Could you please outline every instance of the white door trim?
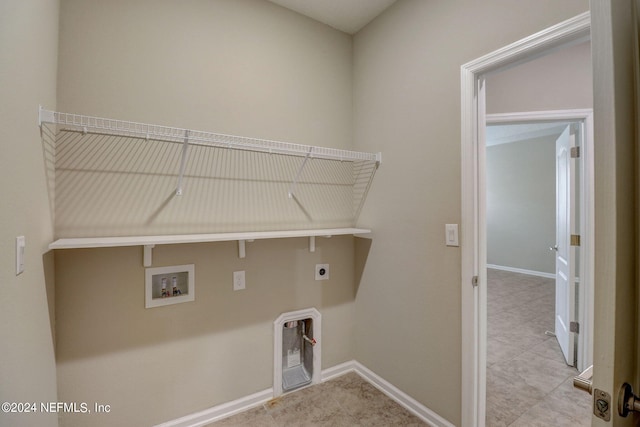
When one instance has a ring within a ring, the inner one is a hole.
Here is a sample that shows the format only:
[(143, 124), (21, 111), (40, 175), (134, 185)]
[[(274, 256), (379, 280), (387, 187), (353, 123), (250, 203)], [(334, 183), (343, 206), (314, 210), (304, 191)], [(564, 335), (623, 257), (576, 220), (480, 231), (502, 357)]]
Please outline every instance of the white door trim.
[(585, 13), (544, 30), (461, 66), (461, 147), (462, 215), (461, 240), (462, 262), (461, 274), (462, 282), (461, 294), (462, 330), (462, 361), (461, 372), (462, 380), (461, 413), (462, 425), (466, 427), (485, 426), (486, 384), (486, 278), (479, 277), (479, 286), (473, 286), (473, 278), (486, 270), (486, 248), (484, 195), (486, 191), (481, 177), (485, 176), (484, 147), (484, 75), (516, 64), (560, 47), (588, 40), (590, 36), (590, 12)]
[(578, 316), (578, 321), (580, 325), (580, 337), (577, 356), (577, 369), (582, 372), (593, 363), (593, 330), (594, 292), (593, 285), (595, 254), (595, 249), (593, 244), (594, 230), (594, 202), (593, 197), (595, 189), (594, 169), (593, 109), (570, 109), (566, 110), (556, 110), (490, 114), (486, 115), (486, 124), (509, 124), (558, 121), (563, 122), (578, 122), (582, 124), (583, 145), (579, 160), (580, 174), (580, 220), (579, 227), (581, 238), (581, 245), (579, 253), (579, 277), (581, 289), (578, 302), (580, 309)]

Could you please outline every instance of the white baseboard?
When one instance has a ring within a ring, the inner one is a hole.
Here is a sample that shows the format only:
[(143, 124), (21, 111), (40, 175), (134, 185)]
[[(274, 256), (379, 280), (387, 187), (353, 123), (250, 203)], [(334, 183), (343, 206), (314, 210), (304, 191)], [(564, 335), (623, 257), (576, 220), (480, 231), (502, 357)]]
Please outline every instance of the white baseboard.
[(273, 388), (258, 392), (251, 395), (240, 398), (233, 401), (221, 404), (208, 409), (154, 426), (155, 427), (201, 427), (211, 423), (244, 411), (258, 406), (268, 401), (273, 398)]
[[(349, 361), (321, 371), (321, 381), (324, 382), (353, 371), (411, 412), (430, 425), (436, 427), (455, 427), (449, 422), (364, 366), (356, 361)], [(189, 415), (154, 426), (155, 427), (201, 427), (263, 404), (273, 398), (273, 387), (265, 390)]]
[(321, 381), (323, 382), (328, 381), (335, 378), (345, 374), (356, 370), (356, 362), (352, 360), (326, 369), (322, 371), (321, 376)]
[(398, 403), (430, 425), (436, 427), (455, 427), (454, 425), (414, 399), (358, 362), (355, 362), (355, 371), (362, 377)]
[(517, 268), (512, 267), (502, 266), (491, 264), (487, 264), (487, 268), (512, 272), (517, 273), (530, 275), (547, 278), (555, 279), (555, 274), (551, 273), (537, 271)]

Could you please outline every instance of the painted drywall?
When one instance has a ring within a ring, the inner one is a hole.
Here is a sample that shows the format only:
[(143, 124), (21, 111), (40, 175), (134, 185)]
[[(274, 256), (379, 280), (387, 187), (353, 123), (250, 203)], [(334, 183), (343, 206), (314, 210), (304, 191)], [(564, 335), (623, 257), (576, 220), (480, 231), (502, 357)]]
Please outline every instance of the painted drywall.
[[(58, 33), (58, 1), (46, 0), (23, 1), (9, 0), (0, 3), (0, 109), (0, 139), (3, 152), (0, 158), (2, 205), (0, 212), (0, 338), (1, 345), (0, 382), (0, 402), (36, 403), (37, 413), (0, 413), (0, 426), (58, 426), (58, 414), (41, 412), (40, 403), (57, 401), (56, 371), (52, 331), (53, 307), (49, 302), (52, 298), (52, 264), (46, 252), (53, 235), (53, 226), (46, 183), (44, 153), (37, 124), (38, 104), (46, 103), (55, 107)], [(26, 236), (25, 271), (16, 277), (15, 240), (17, 236)]]
[[(356, 202), (360, 199), (366, 187), (355, 183), (366, 184), (375, 168), (375, 161), (348, 161), (317, 159), (306, 161), (304, 157), (234, 150), (193, 145), (188, 148), (183, 179), (179, 179), (178, 172), (182, 164), (182, 144), (130, 138), (64, 131), (60, 133), (56, 143), (57, 151), (55, 172), (56, 234), (57, 238), (72, 237), (210, 233), (314, 228), (323, 229), (353, 227)], [(182, 188), (180, 197), (176, 195), (179, 180)], [(288, 197), (290, 190), (295, 198)]]
[[(149, 425), (166, 421), (270, 388), (273, 362), (272, 322), (281, 312), (314, 306), (323, 314), (323, 367), (327, 367), (353, 359), (354, 263), (353, 237), (318, 238), (316, 252), (310, 254), (307, 239), (270, 240), (247, 243), (247, 257), (239, 260), (236, 242), (155, 247), (153, 266), (196, 264), (196, 302), (145, 310), (141, 247), (56, 252), (57, 341), (59, 398), (66, 401), (82, 400), (112, 405), (110, 414), (87, 417), (63, 413), (61, 424), (67, 426)], [(65, 0), (61, 1), (58, 106), (63, 111), (315, 145), (350, 148), (352, 132), (352, 39), (345, 34), (263, 0), (109, 1)], [(166, 205), (156, 204), (158, 193), (133, 196), (135, 186), (120, 183), (130, 203), (148, 203), (160, 212)], [(201, 217), (222, 221), (235, 215), (230, 206), (222, 218), (213, 210), (202, 209), (205, 199), (188, 201)], [(128, 207), (110, 193), (84, 190), (87, 196), (110, 199), (120, 205), (112, 224), (117, 228)], [(188, 217), (174, 217), (162, 231), (196, 232)], [(153, 159), (121, 151), (123, 167), (134, 161), (146, 168), (157, 167)], [(246, 270), (247, 291), (232, 293), (232, 271)], [(330, 263), (331, 279), (327, 282), (314, 282), (314, 264)], [(78, 210), (63, 211), (77, 220), (75, 229), (84, 232)], [(173, 190), (159, 195), (174, 201)], [(251, 212), (252, 217), (260, 220), (262, 211)], [(71, 184), (58, 180), (56, 188)], [(75, 179), (81, 189), (87, 181)], [(185, 187), (186, 196), (194, 187)]]
[(354, 141), (356, 150), (383, 151), (383, 161), (358, 224), (374, 229), (373, 240), (356, 299), (356, 359), (455, 425), (460, 425), (461, 366), (460, 249), (445, 246), (445, 223), (460, 223), (460, 65), (589, 9), (588, 1), (569, 1), (515, 2), (502, 0), (482, 1), (440, 1), (400, 0), (354, 37)]
[(61, 4), (60, 39), (60, 68), (58, 82), (58, 109), (62, 111), (229, 134), (345, 149), (351, 142), (351, 40), (348, 35), (269, 2), (258, 0), (186, 0), (177, 5), (169, 0), (117, 0), (106, 3), (98, 1), (64, 0)]
[[(351, 145), (351, 37), (274, 4), (258, 0), (192, 0), (184, 2), (137, 0), (108, 2), (67, 0), (62, 3), (58, 109), (62, 111), (232, 135), (346, 149)], [(58, 144), (56, 179), (56, 237), (157, 234), (176, 234), (316, 228), (336, 228), (353, 226), (352, 184), (355, 174), (352, 162), (310, 160), (299, 179), (295, 200), (288, 199), (288, 190), (304, 158), (194, 147), (188, 152), (182, 197), (175, 197), (183, 146), (164, 142), (64, 133)]]
[(555, 274), (555, 254), (548, 249), (555, 244), (555, 202), (556, 185), (555, 180), (555, 136), (550, 136), (497, 145), (487, 147), (486, 154), (487, 179), (486, 183), (487, 193), (487, 264)]
[[(322, 314), (322, 364), (326, 368), (353, 359), (353, 303), (355, 296), (353, 281), (353, 236), (317, 239), (315, 253), (309, 253), (307, 238), (260, 240), (247, 244), (247, 258), (238, 259), (237, 242), (163, 246), (154, 248), (154, 266), (195, 264), (195, 301), (162, 307), (145, 309), (145, 270), (142, 266), (142, 249), (138, 247), (60, 251), (56, 252), (57, 306), (57, 352), (60, 399), (67, 401), (88, 401), (111, 405), (111, 413), (90, 415), (63, 414), (62, 426), (125, 426), (154, 425), (273, 387), (273, 322), (281, 313), (315, 306)], [(232, 288), (233, 271), (246, 271), (246, 290), (234, 292)], [(317, 263), (330, 264), (330, 280), (315, 281), (314, 268)]]
[(488, 114), (528, 111), (558, 110), (584, 108), (593, 108), (593, 84), (590, 42), (584, 42), (579, 44), (561, 49), (546, 55), (505, 70), (490, 74), (486, 78), (486, 106)]
[[(534, 111), (578, 109), (588, 109), (593, 107), (593, 83), (591, 53), (591, 43), (587, 41), (561, 49), (510, 68), (486, 76), (487, 100), (487, 110), (489, 114)], [(513, 231), (528, 213), (522, 212), (516, 217), (510, 218), (507, 211), (498, 210), (496, 204), (492, 205), (488, 193), (487, 208), (487, 251), (488, 263), (498, 265), (551, 273), (555, 272), (549, 252), (544, 251), (554, 244), (555, 238), (549, 231), (549, 227), (542, 227), (541, 220), (550, 221), (548, 215), (537, 217), (538, 223), (533, 227), (541, 233), (531, 232), (528, 236), (522, 231), (518, 237), (524, 242), (520, 250), (514, 250), (512, 245), (505, 245), (506, 231), (510, 227)], [(492, 147), (487, 149), (487, 176), (495, 176), (489, 157)], [(539, 166), (548, 171), (548, 163)], [(526, 259), (517, 256), (526, 254)], [(538, 178), (545, 182), (546, 178)], [(531, 268), (523, 267), (528, 264)], [(555, 227), (555, 217), (553, 223)]]

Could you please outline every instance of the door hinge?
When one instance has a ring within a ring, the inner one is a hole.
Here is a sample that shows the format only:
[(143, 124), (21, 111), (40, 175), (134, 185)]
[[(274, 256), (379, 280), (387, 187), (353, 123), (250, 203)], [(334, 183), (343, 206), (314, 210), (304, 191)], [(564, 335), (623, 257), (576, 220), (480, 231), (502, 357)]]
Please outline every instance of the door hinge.
[(478, 276), (476, 275), (477, 276), (473, 276), (471, 282), (473, 287), (477, 287), (478, 285)]
[(580, 156), (580, 147), (578, 146), (574, 147), (571, 147), (570, 152), (571, 158), (579, 158)]
[(574, 321), (570, 322), (570, 332), (579, 334), (579, 323)]
[(580, 235), (573, 235), (573, 233), (570, 237), (570, 245), (573, 246), (580, 246)]

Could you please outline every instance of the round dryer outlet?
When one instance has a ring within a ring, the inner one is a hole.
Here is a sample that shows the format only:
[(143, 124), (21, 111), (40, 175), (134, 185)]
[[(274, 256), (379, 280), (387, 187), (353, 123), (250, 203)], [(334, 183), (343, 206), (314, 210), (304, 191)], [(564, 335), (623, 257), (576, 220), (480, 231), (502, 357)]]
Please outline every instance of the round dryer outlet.
[(316, 264), (315, 271), (315, 280), (328, 280), (329, 278), (329, 264)]

